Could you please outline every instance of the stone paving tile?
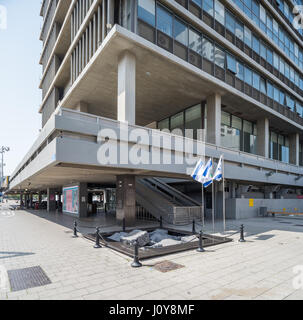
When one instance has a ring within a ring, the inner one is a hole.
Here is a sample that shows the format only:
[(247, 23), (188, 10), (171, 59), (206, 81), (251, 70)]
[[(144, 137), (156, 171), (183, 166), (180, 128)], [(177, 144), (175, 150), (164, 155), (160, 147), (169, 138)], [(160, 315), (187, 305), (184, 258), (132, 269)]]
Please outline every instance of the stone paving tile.
[[(190, 251), (143, 261), (143, 268), (135, 269), (129, 267), (132, 259), (106, 248), (95, 250), (92, 242), (82, 237), (75, 239), (71, 237), (70, 229), (66, 227), (68, 219), (61, 216), (43, 213), (43, 219), (38, 215), (19, 210), (13, 218), (7, 219), (0, 216), (0, 264), (8, 270), (37, 266), (41, 266), (52, 282), (51, 284), (18, 292), (0, 291), (0, 300), (12, 300), (91, 299), (113, 299), (117, 300), (132, 299), (193, 299), (225, 299), (229, 300), (248, 299), (303, 299), (303, 290), (295, 290), (292, 285), (294, 266), (302, 264), (303, 259), (303, 229), (287, 224), (278, 223), (283, 219), (260, 218), (238, 221), (233, 224), (239, 225), (244, 222), (248, 234), (246, 243), (238, 243), (238, 234), (233, 237), (237, 241), (208, 248), (206, 253)], [(184, 265), (184, 268), (163, 274), (153, 268), (154, 264), (164, 260), (168, 260)], [(262, 236), (267, 236), (267, 240), (261, 240)]]

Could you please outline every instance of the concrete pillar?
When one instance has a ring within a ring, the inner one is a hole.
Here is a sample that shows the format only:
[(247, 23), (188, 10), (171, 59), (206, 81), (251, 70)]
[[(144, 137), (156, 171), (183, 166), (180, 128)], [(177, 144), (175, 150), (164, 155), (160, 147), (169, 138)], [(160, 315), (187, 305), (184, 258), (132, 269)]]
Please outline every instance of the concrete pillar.
[(51, 188), (47, 188), (47, 212), (56, 211), (56, 190)]
[(30, 193), (29, 198), (29, 207), (31, 210), (33, 203), (33, 195), (34, 194)]
[(299, 156), (300, 138), (299, 133), (296, 133), (289, 136), (289, 160), (291, 164), (299, 165)]
[(40, 191), (38, 194), (38, 202), (40, 206), (42, 202), (42, 194)]
[(22, 206), (22, 201), (24, 204), (23, 199), (23, 194), (21, 191), (20, 196), (20, 206)]
[(268, 158), (269, 156), (269, 120), (266, 118), (262, 118), (257, 121), (257, 151), (258, 155)]
[(87, 184), (88, 183), (80, 183), (79, 186), (79, 216), (80, 218), (84, 218), (88, 216), (87, 203), (88, 199)]
[(215, 93), (207, 98), (207, 103), (206, 101), (207, 107), (207, 142), (216, 145), (220, 145), (221, 135), (221, 95), (217, 93)]
[(127, 226), (133, 225), (136, 219), (136, 201), (135, 180), (135, 176), (131, 175), (125, 175), (121, 176), (117, 176), (116, 189), (116, 218), (120, 223), (125, 218)]
[(136, 58), (131, 52), (127, 51), (120, 56), (118, 64), (118, 106), (117, 115), (118, 121), (128, 122), (130, 124), (135, 124), (136, 102), (135, 98), (136, 94)]

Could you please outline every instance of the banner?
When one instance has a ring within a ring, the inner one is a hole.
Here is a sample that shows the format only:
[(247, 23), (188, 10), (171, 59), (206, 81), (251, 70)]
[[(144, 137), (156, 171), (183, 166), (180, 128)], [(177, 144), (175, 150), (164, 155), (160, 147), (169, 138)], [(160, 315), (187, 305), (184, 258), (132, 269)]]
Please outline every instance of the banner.
[(63, 212), (71, 213), (77, 215), (79, 214), (79, 187), (77, 186), (73, 187), (71, 187), (63, 188)]

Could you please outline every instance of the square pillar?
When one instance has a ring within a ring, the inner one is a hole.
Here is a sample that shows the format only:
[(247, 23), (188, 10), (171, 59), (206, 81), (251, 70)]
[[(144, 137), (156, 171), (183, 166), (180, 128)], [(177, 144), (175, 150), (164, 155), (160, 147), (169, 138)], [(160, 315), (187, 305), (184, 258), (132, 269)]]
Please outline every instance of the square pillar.
[(221, 95), (217, 93), (215, 93), (207, 98), (207, 103), (206, 101), (207, 109), (207, 142), (219, 146), (221, 143)]
[(82, 218), (88, 217), (87, 203), (88, 199), (87, 184), (88, 183), (80, 183), (79, 186), (79, 217)]
[(296, 133), (289, 136), (289, 159), (290, 163), (299, 166), (299, 154), (300, 140), (299, 133)]
[(48, 188), (47, 189), (47, 211), (49, 212), (56, 211), (56, 189)]
[(257, 121), (257, 151), (258, 155), (268, 158), (269, 156), (269, 120), (266, 118), (262, 118)]
[(121, 176), (117, 176), (116, 189), (116, 218), (120, 223), (125, 218), (126, 225), (129, 226), (134, 224), (136, 219), (136, 199), (135, 180), (135, 176), (131, 175), (125, 175)]
[(118, 101), (117, 120), (120, 121), (127, 122), (132, 125), (135, 124), (136, 108), (136, 57), (130, 51), (125, 51), (120, 57), (118, 63)]

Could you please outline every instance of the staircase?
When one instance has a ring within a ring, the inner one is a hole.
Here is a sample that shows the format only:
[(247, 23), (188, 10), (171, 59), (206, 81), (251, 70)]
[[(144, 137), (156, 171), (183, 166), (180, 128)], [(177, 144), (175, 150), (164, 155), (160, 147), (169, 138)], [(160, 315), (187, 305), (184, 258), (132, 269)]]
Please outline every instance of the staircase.
[(177, 225), (191, 223), (193, 219), (198, 221), (201, 220), (201, 204), (157, 178), (146, 178), (142, 179), (137, 179), (136, 184), (136, 198), (137, 204), (144, 208), (146, 210), (153, 216), (159, 220), (161, 216), (164, 220)]

